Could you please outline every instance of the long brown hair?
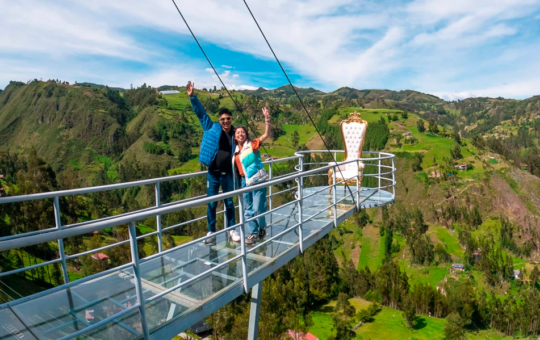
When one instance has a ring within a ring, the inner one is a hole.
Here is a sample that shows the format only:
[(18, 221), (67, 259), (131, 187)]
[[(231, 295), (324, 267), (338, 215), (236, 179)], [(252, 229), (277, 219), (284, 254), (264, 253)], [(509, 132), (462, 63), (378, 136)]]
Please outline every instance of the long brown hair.
[[(251, 141), (247, 128), (244, 126), (237, 126), (239, 127), (235, 127), (235, 131), (234, 134), (236, 134), (236, 131), (239, 129), (243, 129), (246, 135), (246, 141), (244, 142), (249, 142)], [(234, 137), (235, 143), (236, 141), (236, 137)]]

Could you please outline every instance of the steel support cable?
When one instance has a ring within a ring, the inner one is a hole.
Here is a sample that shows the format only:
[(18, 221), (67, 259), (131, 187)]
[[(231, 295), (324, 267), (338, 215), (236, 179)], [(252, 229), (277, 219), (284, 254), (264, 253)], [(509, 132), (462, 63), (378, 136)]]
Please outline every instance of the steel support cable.
[[(295, 88), (277, 56), (259, 24), (249, 6), (245, 0), (242, 0), (247, 8), (265, 41), (271, 51), (273, 55), (280, 67), (287, 80), (291, 86), (295, 94), (299, 100), (301, 105), (309, 119), (311, 123), (314, 127), (317, 133), (323, 142), (324, 145), (328, 152), (332, 155), (333, 160), (337, 165), (337, 160), (334, 156), (323, 137), (322, 136), (305, 105)], [(354, 204), (354, 198), (352, 192), (352, 191), (345, 181), (344, 185), (349, 191)], [(343, 178), (345, 178), (339, 166), (335, 166)], [(356, 211), (356, 203), (354, 205)]]
[[(185, 24), (209, 64), (218, 78), (220, 82), (235, 105), (238, 111), (242, 117), (245, 121), (247, 126), (252, 132), (256, 137), (257, 131), (250, 125), (249, 121), (242, 112), (242, 109), (237, 102), (233, 97), (226, 86), (222, 79), (207, 55), (202, 46), (189, 25), (183, 14), (174, 0), (172, 0), (173, 3)], [(269, 154), (265, 147), (261, 143), (261, 146), (266, 154), (270, 155)], [(269, 165), (273, 167), (273, 162)]]

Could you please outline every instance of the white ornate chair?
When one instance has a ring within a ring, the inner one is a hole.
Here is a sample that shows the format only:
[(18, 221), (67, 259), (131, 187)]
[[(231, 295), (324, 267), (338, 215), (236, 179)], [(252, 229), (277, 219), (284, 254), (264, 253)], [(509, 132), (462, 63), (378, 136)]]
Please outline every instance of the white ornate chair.
[[(356, 112), (350, 114), (349, 118), (341, 122), (340, 125), (345, 153), (345, 158), (344, 162), (356, 159), (361, 157), (362, 151), (364, 145), (368, 124), (365, 120), (361, 119), (360, 114)], [(346, 164), (341, 164), (341, 166), (339, 161), (336, 171), (336, 183), (345, 180), (347, 184), (356, 182), (356, 178), (359, 174), (361, 176), (364, 165), (362, 162), (353, 162)], [(328, 181), (329, 185), (333, 185), (333, 169), (329, 169), (328, 174)], [(335, 161), (328, 164), (331, 165), (336, 165)], [(330, 186), (329, 190), (331, 194), (332, 186)], [(362, 183), (358, 183), (359, 187)]]

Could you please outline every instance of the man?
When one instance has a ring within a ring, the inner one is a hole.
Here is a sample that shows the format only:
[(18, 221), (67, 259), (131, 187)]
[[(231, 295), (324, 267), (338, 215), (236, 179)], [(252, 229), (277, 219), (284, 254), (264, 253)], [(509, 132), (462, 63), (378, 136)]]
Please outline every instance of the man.
[[(223, 192), (229, 192), (234, 190), (234, 186), (232, 170), (232, 157), (235, 148), (234, 137), (234, 128), (232, 125), (232, 114), (230, 110), (226, 108), (219, 108), (219, 122), (212, 122), (202, 105), (194, 94), (194, 84), (188, 81), (187, 92), (190, 98), (191, 104), (200, 122), (204, 132), (199, 154), (199, 162), (208, 167), (207, 180), (207, 196), (213, 196), (218, 194), (220, 186)], [(217, 201), (208, 204), (207, 208), (208, 236), (216, 232), (216, 215)], [(224, 199), (228, 226), (235, 225), (235, 213), (234, 204), (232, 198)], [(215, 236), (205, 240), (204, 243), (210, 243), (215, 241)]]

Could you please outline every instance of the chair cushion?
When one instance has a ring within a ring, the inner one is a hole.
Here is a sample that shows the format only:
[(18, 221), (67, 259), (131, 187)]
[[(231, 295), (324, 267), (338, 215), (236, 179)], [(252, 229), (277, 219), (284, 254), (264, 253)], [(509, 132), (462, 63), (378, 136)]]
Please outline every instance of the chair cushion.
[(366, 125), (361, 123), (355, 122), (348, 123), (344, 123), (342, 126), (342, 132), (345, 144), (345, 148), (347, 151), (347, 160), (355, 159), (358, 158), (363, 139), (365, 138), (365, 132)]
[[(345, 164), (339, 164), (342, 162), (338, 162), (338, 166), (336, 170), (336, 178), (348, 179), (348, 178), (352, 177), (356, 177), (360, 171), (364, 168), (364, 164), (365, 163), (361, 162), (356, 163), (356, 162)], [(327, 165), (334, 165), (337, 163), (333, 162), (332, 162)]]

